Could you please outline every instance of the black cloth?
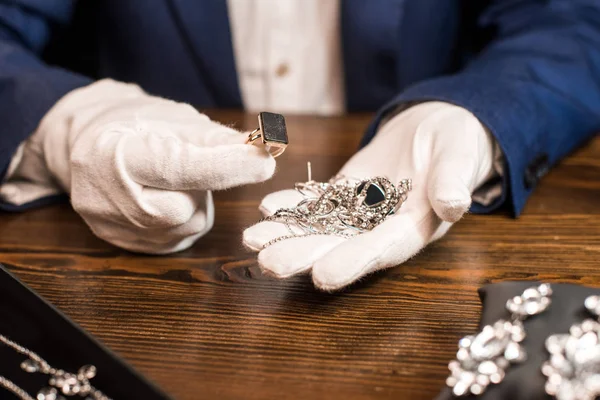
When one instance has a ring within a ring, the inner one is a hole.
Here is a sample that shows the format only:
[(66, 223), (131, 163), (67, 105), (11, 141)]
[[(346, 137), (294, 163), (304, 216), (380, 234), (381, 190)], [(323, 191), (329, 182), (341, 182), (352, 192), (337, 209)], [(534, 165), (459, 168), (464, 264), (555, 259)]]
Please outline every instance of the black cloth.
[[(15, 278), (0, 263), (0, 333), (41, 356), (53, 367), (74, 373), (83, 365), (92, 364), (97, 367), (97, 376), (89, 381), (92, 385), (114, 400), (129, 399), (168, 400), (169, 398), (68, 318)], [(0, 342), (0, 375), (9, 379), (28, 392), (34, 398), (42, 387), (48, 386), (48, 376), (38, 373), (28, 373), (20, 369), (20, 363), (27, 358)], [(17, 397), (0, 387), (0, 399), (16, 399)]]
[[(530, 317), (523, 322), (527, 336), (522, 343), (527, 353), (527, 360), (521, 364), (513, 364), (507, 368), (504, 380), (499, 385), (490, 385), (482, 395), (462, 397), (459, 399), (500, 400), (547, 400), (553, 398), (544, 392), (546, 377), (541, 374), (541, 364), (548, 359), (548, 354), (545, 348), (545, 341), (548, 336), (557, 333), (568, 333), (570, 326), (592, 316), (584, 308), (585, 298), (592, 294), (599, 295), (600, 289), (570, 284), (551, 284), (553, 293), (551, 297), (552, 302), (548, 309), (541, 314)], [(479, 293), (483, 308), (480, 327), (491, 324), (500, 319), (506, 319), (511, 316), (505, 307), (507, 299), (522, 294), (525, 289), (540, 284), (535, 282), (505, 282), (487, 285), (479, 289)], [(452, 394), (450, 389), (445, 387), (435, 400), (444, 400), (457, 399)]]

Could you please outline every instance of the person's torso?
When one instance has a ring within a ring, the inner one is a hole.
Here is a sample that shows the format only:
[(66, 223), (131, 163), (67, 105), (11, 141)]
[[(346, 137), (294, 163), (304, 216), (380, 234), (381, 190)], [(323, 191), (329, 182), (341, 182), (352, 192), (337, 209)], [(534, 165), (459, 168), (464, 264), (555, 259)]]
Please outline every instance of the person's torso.
[[(227, 3), (223, 0), (107, 0), (100, 2), (78, 2), (70, 27), (61, 34), (55, 36), (45, 56), (49, 61), (97, 78), (109, 77), (124, 81), (135, 82), (151, 93), (203, 107), (242, 107), (243, 103), (234, 54)], [(482, 3), (470, 0), (340, 0), (338, 10), (341, 71), (334, 68), (329, 72), (343, 75), (339, 85), (333, 84), (324, 108), (336, 112), (335, 96), (344, 96), (342, 110), (375, 110), (412, 83), (456, 70), (476, 44), (473, 39), (474, 19)], [(310, 45), (318, 46), (319, 35), (314, 35), (302, 44), (307, 47), (301, 58), (310, 57)], [(272, 62), (269, 66), (275, 68), (274, 74), (284, 75), (288, 72), (279, 69), (283, 63)], [(287, 24), (291, 34), (298, 35), (299, 24)], [(309, 69), (298, 82), (307, 82), (311, 75)], [(327, 85), (327, 74), (320, 74), (321, 86)], [(331, 39), (326, 30), (316, 31), (325, 33), (323, 40)], [(319, 91), (314, 89), (310, 96), (313, 100)], [(278, 32), (285, 32), (285, 24), (278, 27)]]
[(331, 115), (343, 113), (345, 107), (341, 45), (340, 12), (340, 0), (227, 0), (231, 33), (238, 80), (244, 108), (249, 111), (269, 110), (284, 113)]

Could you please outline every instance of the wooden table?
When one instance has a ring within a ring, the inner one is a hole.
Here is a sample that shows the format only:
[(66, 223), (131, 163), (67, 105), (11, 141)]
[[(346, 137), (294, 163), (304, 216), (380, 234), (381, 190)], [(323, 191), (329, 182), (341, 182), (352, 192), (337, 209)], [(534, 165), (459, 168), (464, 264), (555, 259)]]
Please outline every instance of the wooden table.
[[(342, 293), (329, 294), (316, 291), (307, 276), (281, 281), (261, 275), (253, 254), (243, 249), (240, 238), (243, 228), (259, 219), (257, 206), (262, 196), (305, 179), (305, 161), (312, 161), (315, 179), (325, 179), (334, 173), (355, 150), (370, 116), (356, 115), (340, 118), (288, 117), (288, 127), (293, 143), (279, 162), (277, 177), (267, 183), (216, 194), (217, 223), (212, 232), (187, 251), (165, 257), (146, 257), (122, 251), (95, 238), (67, 203), (21, 214), (0, 214), (0, 258), (16, 275), (177, 399), (430, 399), (440, 390), (447, 373), (446, 363), (455, 354), (457, 338), (476, 329), (480, 311), (476, 289), (485, 283), (520, 279), (600, 285), (600, 137), (567, 159), (542, 181), (519, 220), (512, 219), (507, 211), (487, 216), (466, 216), (447, 236), (404, 265), (370, 277)], [(257, 117), (233, 112), (213, 112), (212, 116), (222, 121), (236, 121), (239, 128), (254, 129)]]

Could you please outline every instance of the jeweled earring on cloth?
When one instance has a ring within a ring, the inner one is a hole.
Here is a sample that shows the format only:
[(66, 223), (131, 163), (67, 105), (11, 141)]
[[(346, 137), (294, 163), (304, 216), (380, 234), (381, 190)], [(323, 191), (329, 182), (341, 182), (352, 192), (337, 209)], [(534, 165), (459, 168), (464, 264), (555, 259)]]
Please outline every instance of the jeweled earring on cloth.
[(586, 310), (593, 315), (595, 319), (589, 318), (580, 323), (572, 325), (567, 334), (556, 334), (549, 336), (545, 342), (545, 346), (550, 355), (549, 360), (542, 365), (542, 372), (547, 378), (545, 389), (546, 393), (553, 396), (559, 400), (594, 400), (600, 395), (600, 324), (597, 320), (600, 315), (600, 296), (588, 296), (584, 303)]
[(476, 335), (466, 336), (459, 341), (459, 349), (455, 359), (448, 364), (451, 373), (446, 382), (455, 396), (478, 395), (482, 394), (490, 384), (498, 384), (504, 379), (505, 373), (510, 364), (523, 362), (526, 358), (526, 352), (520, 344), (524, 339), (526, 335), (522, 321), (529, 317), (540, 313), (547, 309), (551, 302), (550, 297), (552, 293), (550, 285), (544, 284), (526, 289), (521, 295), (508, 300), (505, 307), (511, 315), (509, 320), (500, 319), (491, 325), (487, 325)]

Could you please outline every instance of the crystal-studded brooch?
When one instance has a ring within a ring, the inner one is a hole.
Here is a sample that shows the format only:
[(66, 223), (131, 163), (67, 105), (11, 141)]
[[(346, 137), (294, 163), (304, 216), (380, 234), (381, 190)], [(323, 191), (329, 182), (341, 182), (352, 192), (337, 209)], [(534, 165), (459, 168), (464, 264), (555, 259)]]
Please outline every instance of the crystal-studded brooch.
[(600, 313), (600, 296), (588, 296), (585, 301), (585, 308), (597, 319), (587, 319), (582, 322), (571, 326), (568, 334), (555, 334), (548, 337), (545, 343), (546, 348), (550, 355), (549, 360), (542, 365), (542, 372), (547, 378), (545, 389), (546, 393), (553, 396), (559, 400), (593, 400), (600, 396), (600, 324), (598, 320)]
[(526, 289), (521, 295), (508, 300), (505, 307), (511, 314), (510, 320), (499, 320), (491, 325), (487, 325), (476, 335), (466, 336), (459, 341), (459, 349), (455, 359), (448, 364), (450, 375), (445, 382), (455, 396), (478, 395), (482, 394), (490, 384), (499, 384), (504, 378), (506, 370), (511, 363), (520, 363), (526, 359), (526, 353), (520, 343), (524, 340), (526, 335), (523, 324), (523, 320), (530, 316), (540, 313), (547, 309), (551, 302), (550, 297), (552, 293), (550, 285), (545, 284)]

